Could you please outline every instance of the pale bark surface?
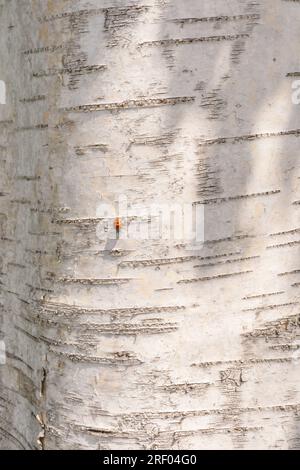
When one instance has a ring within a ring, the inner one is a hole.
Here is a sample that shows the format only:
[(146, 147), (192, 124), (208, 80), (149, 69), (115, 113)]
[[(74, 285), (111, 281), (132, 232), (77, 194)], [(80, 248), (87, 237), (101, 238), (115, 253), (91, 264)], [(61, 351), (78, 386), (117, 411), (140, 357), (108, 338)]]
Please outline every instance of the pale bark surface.
[[(241, 448), (294, 449), (300, 446), (299, 413), (299, 253), (299, 108), (291, 103), (292, 78), (299, 72), (300, 2), (284, 0), (134, 0), (0, 0), (0, 78), (7, 83), (7, 106), (1, 106), (0, 129), (0, 291), (0, 338), (6, 342), (7, 364), (0, 367), (0, 449), (178, 449)], [(120, 194), (127, 194), (130, 203), (181, 201), (205, 204), (205, 243), (201, 251), (193, 254), (184, 243), (161, 240), (130, 244), (121, 240), (114, 248), (96, 237), (97, 209), (102, 199), (115, 201)]]

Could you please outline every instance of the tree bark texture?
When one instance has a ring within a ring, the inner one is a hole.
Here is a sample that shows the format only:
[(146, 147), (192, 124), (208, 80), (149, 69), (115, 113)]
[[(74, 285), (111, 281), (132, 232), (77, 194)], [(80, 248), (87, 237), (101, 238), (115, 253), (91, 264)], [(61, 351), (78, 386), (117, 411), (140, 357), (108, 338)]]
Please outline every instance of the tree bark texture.
[[(292, 83), (299, 74), (300, 2), (295, 0), (118, 0), (0, 0), (0, 77), (7, 85), (7, 104), (0, 107), (0, 335), (6, 346), (6, 364), (0, 366), (0, 449), (295, 449), (300, 447), (299, 350), (300, 227), (299, 222), (299, 108), (292, 104)], [(97, 209), (102, 200), (113, 202), (124, 193), (131, 204), (173, 203), (205, 204), (205, 241), (201, 251), (194, 252), (175, 240), (118, 241), (112, 246), (97, 236)]]

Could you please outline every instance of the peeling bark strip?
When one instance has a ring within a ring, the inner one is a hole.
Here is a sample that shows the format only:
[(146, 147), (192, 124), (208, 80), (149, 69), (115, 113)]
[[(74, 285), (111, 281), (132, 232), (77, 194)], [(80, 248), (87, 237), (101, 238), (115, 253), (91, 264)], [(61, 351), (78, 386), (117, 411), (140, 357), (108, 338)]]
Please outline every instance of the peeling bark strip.
[[(7, 104), (0, 107), (0, 340), (6, 343), (6, 365), (0, 365), (0, 449), (98, 449), (299, 449), (300, 392), (298, 374), (300, 359), (299, 273), (300, 230), (299, 225), (299, 108), (291, 103), (291, 79), (299, 77), (295, 45), (299, 43), (300, 1), (290, 0), (150, 0), (144, 3), (132, 0), (25, 0), (0, 0), (0, 77), (7, 85)], [(196, 246), (185, 239), (146, 238), (141, 240), (110, 239), (97, 230), (103, 222), (129, 224), (151, 221), (151, 216), (108, 214), (104, 218), (101, 204), (116, 205), (124, 195), (130, 208), (163, 204), (174, 207), (204, 208), (204, 243)]]

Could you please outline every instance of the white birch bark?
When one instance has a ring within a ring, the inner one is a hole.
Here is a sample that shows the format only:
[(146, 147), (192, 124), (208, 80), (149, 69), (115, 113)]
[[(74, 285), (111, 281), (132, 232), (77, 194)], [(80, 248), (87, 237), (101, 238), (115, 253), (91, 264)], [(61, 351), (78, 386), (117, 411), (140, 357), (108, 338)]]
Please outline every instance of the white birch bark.
[[(0, 274), (0, 330), (7, 349), (7, 364), (0, 366), (0, 449), (255, 449), (299, 449), (299, 244), (299, 108), (292, 104), (292, 83), (299, 74), (300, 2), (284, 0), (134, 0), (0, 0), (0, 78), (7, 86), (7, 105), (0, 105)], [(205, 244), (195, 253), (175, 240), (118, 241), (113, 247), (97, 236), (97, 211), (102, 201), (113, 202), (124, 193), (131, 204), (172, 203), (205, 204)]]

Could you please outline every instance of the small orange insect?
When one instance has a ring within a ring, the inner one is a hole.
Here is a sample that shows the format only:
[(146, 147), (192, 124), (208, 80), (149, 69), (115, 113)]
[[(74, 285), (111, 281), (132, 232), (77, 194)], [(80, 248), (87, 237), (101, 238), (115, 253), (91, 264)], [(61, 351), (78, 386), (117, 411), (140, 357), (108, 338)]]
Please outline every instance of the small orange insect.
[(119, 234), (122, 226), (121, 219), (118, 217), (117, 217), (114, 222), (115, 230), (116, 228), (117, 237), (119, 237)]

